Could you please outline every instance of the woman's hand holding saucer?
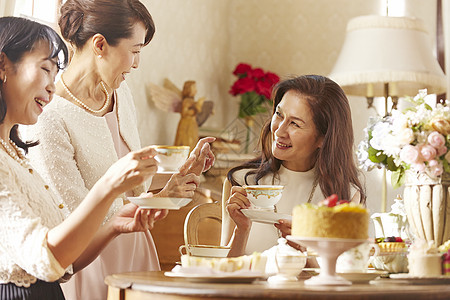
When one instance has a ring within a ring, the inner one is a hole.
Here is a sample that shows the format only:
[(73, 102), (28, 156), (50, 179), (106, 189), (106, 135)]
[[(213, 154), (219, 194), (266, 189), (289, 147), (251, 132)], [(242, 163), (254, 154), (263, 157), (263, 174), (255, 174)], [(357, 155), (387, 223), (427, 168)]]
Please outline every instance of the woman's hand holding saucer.
[[(140, 232), (152, 229), (155, 222), (166, 217), (169, 211), (165, 209), (161, 210), (157, 209), (143, 209), (132, 203), (128, 203), (121, 208), (120, 211), (115, 214), (111, 221), (113, 225), (115, 232), (120, 233)], [(146, 196), (153, 196), (149, 192)]]

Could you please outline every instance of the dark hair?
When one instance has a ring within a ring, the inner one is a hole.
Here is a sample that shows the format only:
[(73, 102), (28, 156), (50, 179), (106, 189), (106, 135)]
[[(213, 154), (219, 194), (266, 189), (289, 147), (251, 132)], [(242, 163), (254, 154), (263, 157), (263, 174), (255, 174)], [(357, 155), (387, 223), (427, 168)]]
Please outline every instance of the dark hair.
[(133, 26), (138, 22), (142, 22), (146, 29), (145, 46), (151, 41), (155, 32), (155, 26), (152, 17), (144, 5), (138, 0), (68, 0), (61, 6), (60, 13), (60, 17), (58, 22), (63, 38), (77, 48), (82, 48), (89, 39), (94, 35), (98, 33), (102, 34), (110, 45), (114, 46), (118, 43), (120, 39), (131, 37)]
[[(353, 145), (354, 141), (350, 107), (344, 91), (333, 81), (325, 77), (317, 75), (306, 75), (288, 79), (277, 84), (272, 95), (273, 101), (273, 115), (277, 106), (281, 101), (285, 93), (292, 90), (306, 99), (313, 116), (313, 120), (319, 135), (324, 137), (322, 145), (317, 152), (317, 159), (315, 163), (316, 173), (321, 191), (326, 197), (336, 193), (340, 199), (350, 199), (350, 183), (361, 193), (360, 203), (365, 204), (366, 196), (365, 191), (358, 177), (360, 173), (355, 164), (353, 152)], [(245, 183), (248, 184), (247, 180), (248, 176), (254, 174), (257, 183), (262, 178), (268, 174), (278, 175), (282, 161), (274, 157), (271, 150), (272, 136), (269, 119), (262, 129), (260, 138), (261, 154), (258, 158), (231, 169), (226, 176), (233, 185), (238, 185), (237, 181), (232, 177), (235, 172), (242, 169), (254, 169), (247, 172), (245, 176)]]
[[(50, 49), (48, 58), (57, 58), (57, 66), (59, 70), (66, 66), (68, 58), (68, 51), (64, 42), (54, 30), (48, 26), (37, 22), (22, 18), (14, 17), (2, 17), (0, 20), (0, 53), (4, 53), (13, 64), (20, 62), (24, 55), (34, 50), (36, 43), (40, 41), (47, 41)], [(38, 142), (23, 142), (20, 138), (18, 132), (18, 125), (14, 125), (10, 133), (10, 138), (20, 147), (27, 151), (29, 147), (36, 145)], [(0, 124), (3, 123), (7, 111), (6, 102), (0, 90)], [(3, 82), (0, 82), (0, 87), (3, 87)], [(63, 57), (59, 56), (62, 51)]]

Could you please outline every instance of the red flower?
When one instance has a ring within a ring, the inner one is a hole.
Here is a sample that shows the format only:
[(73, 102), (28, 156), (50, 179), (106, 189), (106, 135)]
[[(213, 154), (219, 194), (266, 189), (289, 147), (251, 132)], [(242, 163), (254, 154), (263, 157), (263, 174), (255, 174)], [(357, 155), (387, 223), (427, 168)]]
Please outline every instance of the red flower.
[(255, 83), (252, 79), (248, 77), (243, 77), (245, 78), (240, 78), (234, 83), (229, 92), (234, 96), (245, 93), (250, 92), (255, 90)]
[(260, 68), (256, 68), (252, 70), (249, 73), (249, 77), (254, 77), (252, 78), (259, 79), (264, 78), (265, 74), (263, 70)]
[(267, 72), (265, 75), (265, 79), (273, 85), (274, 85), (280, 81), (280, 80), (279, 76), (274, 73), (270, 72)]
[(268, 99), (272, 98), (271, 97), (272, 87), (273, 87), (272, 83), (271, 83), (267, 81), (257, 81), (255, 85), (255, 89), (256, 93), (265, 97)]
[(252, 69), (251, 65), (243, 63), (239, 63), (236, 68), (233, 72), (234, 75), (246, 75), (247, 73), (248, 72), (252, 70)]
[(274, 73), (270, 72), (264, 72), (264, 70), (260, 68), (254, 68), (249, 64), (243, 63), (239, 63), (236, 68), (233, 72), (238, 78), (234, 83), (230, 89), (229, 93), (235, 96), (253, 92), (267, 100), (270, 99), (273, 87), (280, 80), (279, 76)]

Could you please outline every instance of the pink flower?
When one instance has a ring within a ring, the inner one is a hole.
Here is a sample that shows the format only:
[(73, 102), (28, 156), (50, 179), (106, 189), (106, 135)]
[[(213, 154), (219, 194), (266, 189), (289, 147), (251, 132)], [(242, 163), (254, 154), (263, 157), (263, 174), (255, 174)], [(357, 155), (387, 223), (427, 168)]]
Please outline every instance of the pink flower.
[(415, 170), (416, 171), (420, 172), (424, 172), (426, 168), (426, 165), (423, 163), (414, 163), (416, 164), (411, 164), (411, 168)]
[(433, 146), (429, 145), (425, 145), (420, 148), (420, 154), (424, 161), (429, 161), (433, 160), (436, 156), (437, 152), (435, 148)]
[(430, 145), (437, 149), (443, 147), (445, 144), (445, 138), (443, 135), (436, 131), (434, 131), (430, 133), (427, 140)]
[(435, 176), (440, 176), (443, 172), (444, 171), (443, 166), (441, 163), (435, 160), (433, 160), (429, 162), (429, 165), (431, 173)]
[(415, 164), (420, 163), (420, 153), (418, 148), (412, 145), (407, 145), (401, 149), (400, 154), (400, 159), (403, 161), (408, 164)]
[(439, 157), (445, 154), (445, 152), (446, 154), (448, 150), (446, 146), (443, 146), (437, 149), (437, 156)]

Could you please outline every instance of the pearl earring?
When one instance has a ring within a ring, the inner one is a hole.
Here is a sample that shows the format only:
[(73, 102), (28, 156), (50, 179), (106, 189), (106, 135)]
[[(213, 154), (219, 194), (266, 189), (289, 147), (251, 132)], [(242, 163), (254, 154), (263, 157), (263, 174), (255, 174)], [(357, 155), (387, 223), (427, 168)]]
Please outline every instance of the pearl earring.
[(7, 75), (5, 73), (5, 76), (3, 80), (3, 83), (6, 83), (7, 79)]
[(102, 57), (102, 55), (98, 55), (98, 58), (101, 59)]

